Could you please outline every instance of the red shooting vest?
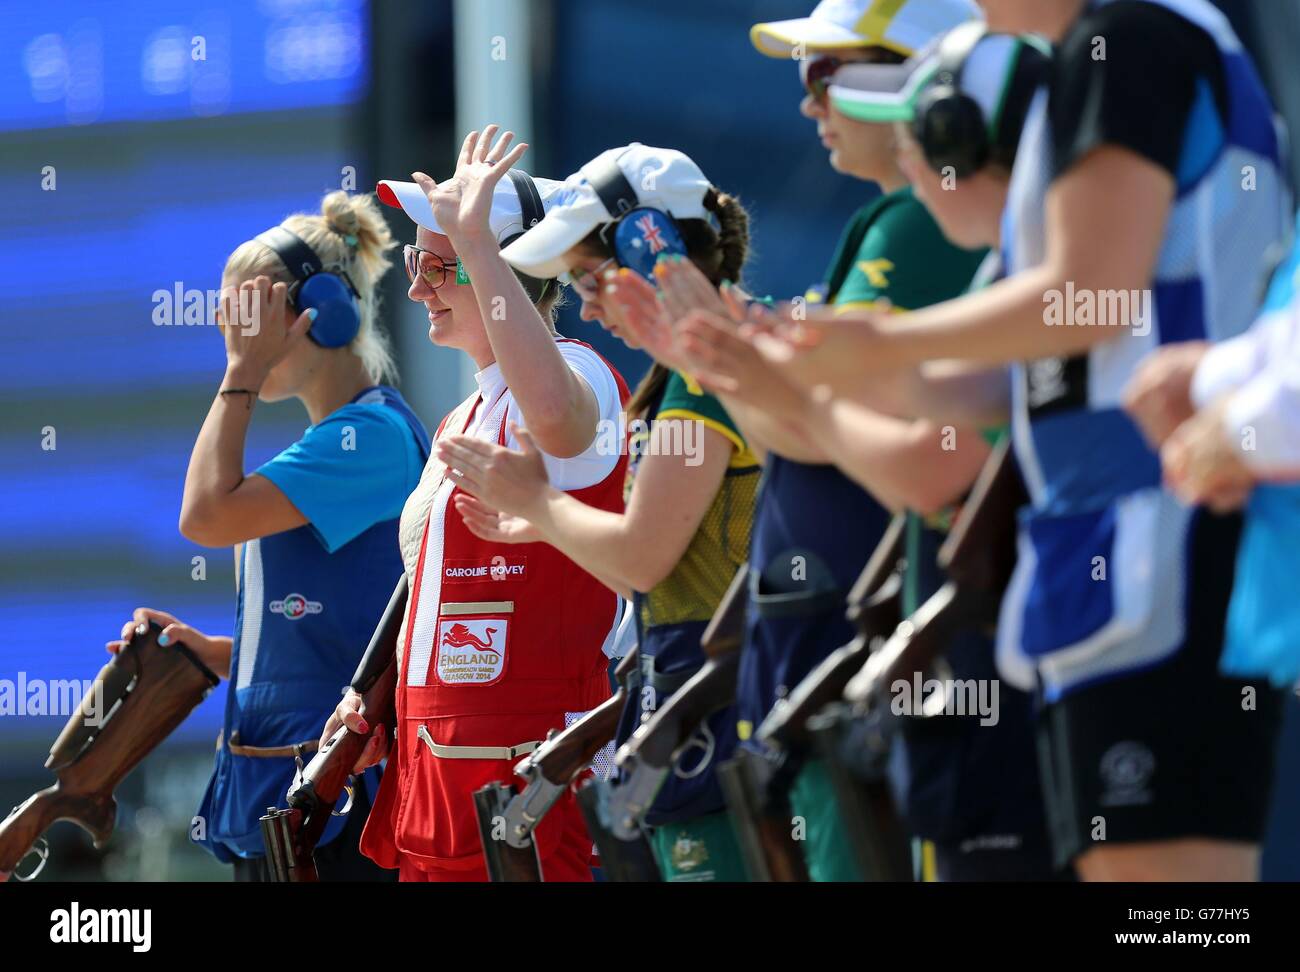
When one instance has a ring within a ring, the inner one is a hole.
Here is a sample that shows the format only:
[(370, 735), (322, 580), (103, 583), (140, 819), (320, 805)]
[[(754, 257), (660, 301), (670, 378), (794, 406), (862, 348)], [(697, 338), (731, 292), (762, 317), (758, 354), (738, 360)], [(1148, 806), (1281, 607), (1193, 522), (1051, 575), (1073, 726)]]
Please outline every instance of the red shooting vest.
[[(452, 879), (483, 879), (485, 865), (471, 793), (490, 782), (514, 783), (513, 768), (520, 759), (443, 758), (434, 756), (429, 745), (507, 747), (544, 740), (549, 729), (564, 729), (567, 714), (589, 711), (609, 697), (608, 660), (601, 647), (616, 622), (617, 596), (549, 543), (501, 544), (481, 540), (467, 529), (452, 500), (460, 487), (448, 490), (445, 480), (427, 516), (408, 607), (396, 704), (397, 726), (385, 773), (361, 839), (360, 850), (383, 867), (413, 866)], [(548, 880), (590, 879), (585, 860), (591, 845), (571, 791), (545, 817), (533, 836)], [(478, 407), (488, 409), (482, 434), (494, 429), (497, 443), (505, 442), (508, 393), (487, 404), (476, 394), (443, 419), (436, 437), (466, 431)], [(627, 457), (625, 448), (611, 473), (599, 483), (570, 494), (590, 506), (621, 513)], [(546, 873), (547, 858), (563, 847), (566, 864)], [(621, 376), (611, 367), (624, 404), (629, 394)]]

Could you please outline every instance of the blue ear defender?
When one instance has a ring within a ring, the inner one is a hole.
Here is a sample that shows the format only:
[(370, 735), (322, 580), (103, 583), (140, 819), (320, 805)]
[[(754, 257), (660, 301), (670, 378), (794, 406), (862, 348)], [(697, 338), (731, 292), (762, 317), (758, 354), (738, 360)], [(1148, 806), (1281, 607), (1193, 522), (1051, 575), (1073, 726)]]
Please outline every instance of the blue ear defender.
[(646, 207), (639, 207), (629, 211), (613, 225), (612, 249), (620, 266), (628, 268), (649, 279), (653, 279), (653, 268), (661, 255), (686, 255), (686, 247), (675, 222), (666, 212)]
[(317, 310), (317, 316), (308, 332), (308, 337), (320, 347), (335, 348), (347, 346), (357, 336), (361, 321), (357, 291), (345, 273), (325, 271), (318, 256), (305, 241), (281, 225), (259, 235), (256, 239), (277, 254), (295, 279), (289, 293), (292, 306), (300, 313), (313, 308)]
[(653, 282), (654, 265), (662, 255), (687, 257), (687, 249), (676, 222), (668, 212), (642, 205), (634, 189), (613, 159), (602, 162), (594, 174), (588, 173), (589, 183), (614, 221), (602, 229), (601, 236), (612, 251), (619, 266), (630, 269)]

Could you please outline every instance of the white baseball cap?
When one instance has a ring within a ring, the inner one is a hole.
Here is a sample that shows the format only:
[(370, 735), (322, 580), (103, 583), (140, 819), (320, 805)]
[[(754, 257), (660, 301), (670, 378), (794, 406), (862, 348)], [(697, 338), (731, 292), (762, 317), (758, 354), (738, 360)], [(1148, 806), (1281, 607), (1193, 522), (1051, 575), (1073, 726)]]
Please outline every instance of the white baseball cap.
[[(1035, 36), (985, 33), (982, 25), (971, 24), (950, 33), (902, 65), (903, 70), (881, 71), (877, 65), (844, 64), (836, 73), (828, 91), (835, 109), (855, 120), (878, 123), (910, 122), (915, 118), (917, 106), (926, 89), (940, 80), (958, 81), (944, 73), (954, 68), (960, 73), (960, 90), (978, 104), (993, 135), (1001, 128), (1008, 101), (1032, 76), (1020, 77), (1021, 67), (1028, 58), (1046, 59), (1051, 53), (1045, 42)], [(963, 54), (960, 65), (944, 65), (951, 44)], [(1017, 136), (1023, 118), (1014, 121)]]
[(695, 162), (680, 151), (632, 144), (603, 152), (565, 180), (562, 190), (552, 196), (547, 205), (545, 218), (524, 235), (502, 250), (502, 257), (515, 268), (531, 276), (543, 278), (556, 277), (569, 270), (562, 255), (600, 226), (614, 221), (621, 214), (611, 211), (593, 186), (592, 181), (607, 182), (601, 174), (616, 166), (635, 196), (636, 204), (666, 212), (676, 219), (703, 219), (710, 215), (703, 202), (711, 185)]
[(982, 17), (981, 11), (972, 0), (821, 0), (808, 17), (756, 24), (750, 30), (751, 41), (760, 52), (770, 57), (788, 58), (797, 53), (825, 53), (843, 49), (876, 46), (892, 50), (906, 57), (912, 56), (938, 36), (966, 21)]
[[(416, 183), (382, 180), (376, 186), (376, 195), (383, 204), (402, 209), (417, 225), (434, 233), (445, 235), (433, 215), (430, 204), (423, 190)], [(522, 214), (522, 205), (512, 178), (502, 178), (495, 186), (489, 220), (490, 229), (499, 243), (526, 230)], [(565, 184), (558, 181), (537, 177), (530, 177), (541, 200), (543, 212), (549, 211), (553, 201)]]

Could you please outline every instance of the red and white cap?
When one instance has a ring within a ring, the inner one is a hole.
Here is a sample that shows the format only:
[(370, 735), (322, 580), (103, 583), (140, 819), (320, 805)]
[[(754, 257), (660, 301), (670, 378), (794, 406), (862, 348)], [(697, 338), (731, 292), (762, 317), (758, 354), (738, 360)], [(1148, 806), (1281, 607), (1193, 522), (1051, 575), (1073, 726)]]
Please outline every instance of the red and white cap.
[[(437, 234), (445, 235), (433, 215), (430, 204), (423, 191), (417, 183), (382, 180), (376, 185), (376, 195), (382, 203), (402, 210), (419, 226)], [(525, 231), (520, 200), (513, 181), (509, 178), (502, 178), (495, 187), (489, 221), (489, 225), (498, 243)], [(544, 212), (549, 212), (555, 198), (564, 187), (564, 183), (534, 176), (530, 177), (541, 199)]]

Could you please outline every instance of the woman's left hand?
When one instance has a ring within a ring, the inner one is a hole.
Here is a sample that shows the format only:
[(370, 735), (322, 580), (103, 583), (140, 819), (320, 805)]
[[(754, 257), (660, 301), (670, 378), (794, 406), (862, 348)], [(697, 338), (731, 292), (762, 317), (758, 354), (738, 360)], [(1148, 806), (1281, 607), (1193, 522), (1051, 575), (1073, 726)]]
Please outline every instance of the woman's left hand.
[(510, 428), (520, 445), (519, 451), (463, 435), (454, 435), (439, 440), (435, 446), (437, 457), (449, 467), (453, 481), (462, 489), (500, 512), (533, 519), (546, 498), (549, 483), (542, 455), (529, 433), (512, 422)]
[(1224, 401), (1220, 401), (1184, 422), (1167, 438), (1160, 454), (1167, 485), (1186, 503), (1206, 505), (1218, 514), (1241, 508), (1256, 484), (1256, 477), (1242, 460), (1239, 447), (1232, 442), (1224, 427), (1223, 416)]
[(456, 248), (491, 236), (489, 221), (495, 187), (508, 170), (520, 159), (529, 146), (522, 142), (507, 153), (506, 149), (515, 136), (507, 130), (492, 144), (500, 126), (488, 125), (482, 132), (472, 131), (464, 141), (455, 172), (452, 177), (439, 183), (423, 172), (412, 173), (413, 180), (418, 183), (429, 201), (435, 220)]

